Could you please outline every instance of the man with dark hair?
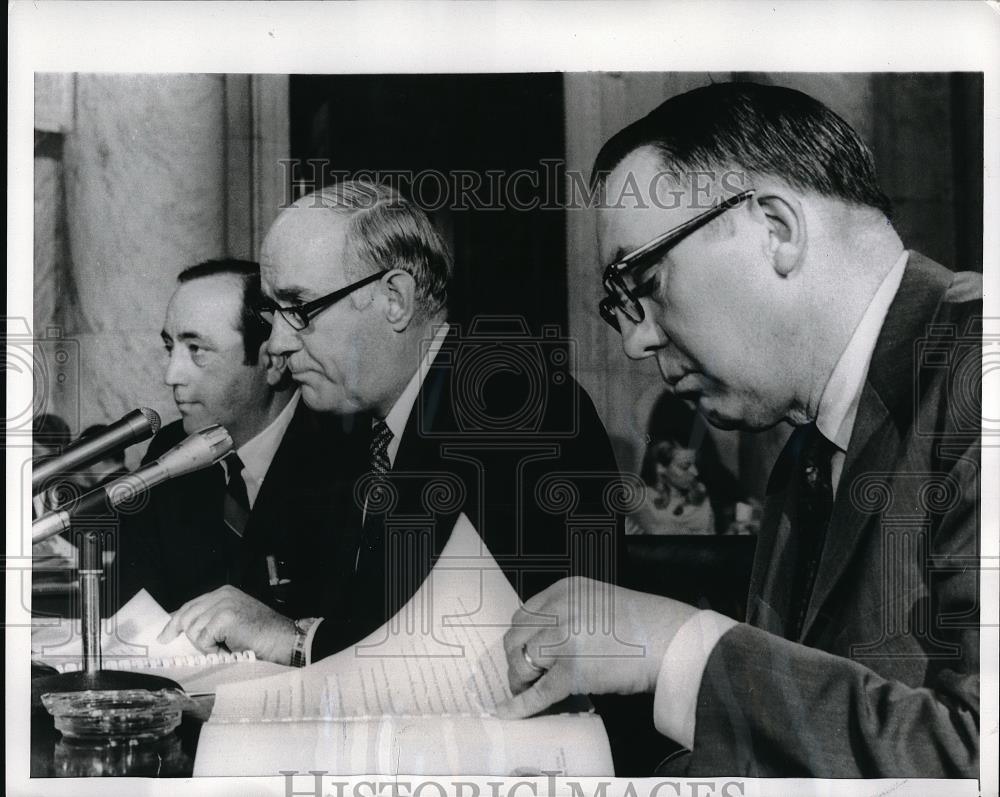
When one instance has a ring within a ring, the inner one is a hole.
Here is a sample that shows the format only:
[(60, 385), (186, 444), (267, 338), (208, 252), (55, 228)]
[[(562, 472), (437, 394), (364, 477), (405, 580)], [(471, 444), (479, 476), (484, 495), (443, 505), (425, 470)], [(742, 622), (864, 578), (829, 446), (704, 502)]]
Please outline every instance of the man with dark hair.
[[(645, 656), (616, 660), (609, 637), (588, 633), (587, 603), (569, 599), (594, 585), (560, 583), (528, 601), (505, 640), (513, 688), (520, 692), (503, 713), (526, 716), (572, 692), (654, 692), (655, 727), (692, 752), (674, 765), (691, 776), (902, 777), (977, 777), (979, 722), (978, 539), (982, 293), (980, 274), (955, 273), (904, 247), (889, 221), (869, 150), (851, 128), (823, 105), (798, 92), (771, 85), (711, 85), (671, 99), (612, 138), (597, 157), (595, 179), (605, 192), (598, 225), (606, 295), (599, 308), (632, 359), (655, 358), (665, 381), (720, 428), (764, 429), (786, 420), (797, 428), (773, 470), (750, 586), (745, 624), (665, 598), (624, 590), (611, 591), (618, 640), (643, 644)], [(559, 619), (544, 629), (528, 621), (539, 612)]]
[(144, 587), (167, 609), (173, 611), (186, 602), (227, 584), (252, 601), (257, 613), (286, 618), (319, 611), (331, 598), (327, 575), (320, 562), (329, 552), (332, 522), (329, 512), (330, 485), (335, 479), (337, 462), (329, 453), (347, 439), (340, 420), (319, 417), (301, 404), (297, 390), (287, 375), (285, 359), (265, 349), (270, 330), (251, 308), (261, 300), (259, 266), (246, 260), (211, 260), (184, 270), (169, 304), (161, 335), (167, 355), (164, 380), (171, 388), (182, 419), (165, 427), (151, 442), (144, 461), (154, 459), (188, 435), (215, 422), (227, 428), (235, 449), (217, 466), (172, 480), (152, 490), (148, 504), (133, 515), (123, 514), (119, 541), (118, 568), (122, 600)]
[[(345, 182), (300, 199), (280, 214), (267, 235), (261, 252), (265, 319), (273, 325), (267, 351), (285, 359), (308, 407), (330, 413), (366, 413), (370, 447), (361, 470), (370, 472), (336, 508), (344, 556), (329, 562), (331, 578), (343, 586), (344, 601), (318, 617), (300, 618), (294, 638), (286, 625), (257, 626), (251, 633), (237, 621), (242, 601), (227, 592), (190, 602), (176, 613), (168, 630), (185, 633), (204, 650), (291, 646), (311, 651), (313, 659), (346, 648), (380, 626), (408, 601), (437, 560), (461, 512), (467, 516), (522, 597), (530, 595), (563, 575), (578, 574), (614, 579), (622, 529), (606, 498), (619, 481), (609, 440), (587, 395), (565, 370), (550, 371), (549, 361), (567, 361), (527, 333), (479, 339), (448, 325), (445, 307), (452, 265), (449, 251), (423, 211), (390, 188), (363, 182)], [(540, 367), (541, 383), (520, 379), (519, 356)]]

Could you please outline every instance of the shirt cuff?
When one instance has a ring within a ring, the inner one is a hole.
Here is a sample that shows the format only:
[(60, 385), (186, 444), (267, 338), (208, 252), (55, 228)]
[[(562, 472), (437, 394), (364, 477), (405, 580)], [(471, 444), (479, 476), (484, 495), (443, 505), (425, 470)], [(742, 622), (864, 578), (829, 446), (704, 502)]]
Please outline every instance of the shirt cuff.
[(654, 725), (658, 731), (690, 750), (693, 746), (695, 730), (697, 699), (703, 674), (715, 645), (725, 633), (738, 623), (733, 619), (709, 610), (702, 610), (693, 615), (680, 627), (667, 647), (659, 673), (654, 696)]
[(306, 667), (312, 663), (312, 645), (317, 629), (323, 621), (323, 618), (318, 618), (310, 627), (307, 632), (303, 645)]

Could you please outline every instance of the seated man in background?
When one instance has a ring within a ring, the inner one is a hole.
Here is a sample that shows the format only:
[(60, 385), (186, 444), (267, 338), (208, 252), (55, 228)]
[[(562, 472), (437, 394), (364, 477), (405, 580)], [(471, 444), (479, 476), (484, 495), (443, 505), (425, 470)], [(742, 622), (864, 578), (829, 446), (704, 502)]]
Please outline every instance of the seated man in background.
[[(824, 105), (794, 90), (750, 84), (716, 84), (674, 97), (612, 138), (598, 156), (592, 180), (607, 192), (597, 220), (607, 296), (600, 308), (631, 358), (655, 358), (666, 382), (720, 428), (766, 429), (785, 419), (797, 428), (773, 470), (750, 585), (745, 624), (670, 599), (596, 584), (560, 582), (526, 602), (505, 640), (514, 700), (502, 714), (527, 716), (573, 692), (655, 692), (655, 727), (691, 751), (674, 765), (688, 776), (977, 777), (979, 772), (979, 529), (982, 333), (982, 283), (980, 274), (956, 273), (904, 247), (887, 216), (888, 201), (877, 184), (872, 154), (852, 129)], [(590, 632), (592, 592), (615, 607), (615, 635)], [(618, 640), (645, 645), (645, 657), (615, 657)], [(547, 627), (537, 625), (538, 614), (553, 618)]]
[[(367, 413), (370, 445), (362, 466), (371, 475), (333, 509), (346, 552), (326, 563), (332, 579), (344, 585), (346, 601), (311, 619), (306, 644), (314, 659), (346, 648), (383, 624), (405, 604), (427, 575), (445, 545), (460, 513), (466, 514), (523, 599), (568, 573), (614, 581), (620, 564), (622, 524), (614, 509), (614, 490), (620, 483), (610, 441), (587, 395), (565, 370), (550, 371), (550, 362), (568, 362), (529, 334), (465, 335), (447, 323), (446, 305), (452, 269), (451, 254), (423, 211), (388, 187), (351, 181), (303, 197), (281, 213), (267, 234), (261, 254), (265, 318), (272, 326), (268, 355), (285, 360), (307, 407), (329, 413)], [(261, 615), (255, 601), (227, 590), (189, 602), (176, 613), (161, 640), (186, 632), (201, 649), (255, 650), (259, 655), (298, 646), (280, 617), (250, 624)], [(535, 358), (544, 380), (539, 384), (512, 377), (511, 357)]]
[[(122, 512), (118, 541), (119, 604), (144, 587), (169, 611), (224, 585), (232, 585), (284, 616), (287, 627), (293, 628), (293, 618), (314, 613), (338, 599), (325, 563), (337, 554), (333, 549), (335, 519), (330, 510), (331, 489), (348, 435), (344, 433), (341, 419), (318, 416), (300, 403), (298, 391), (288, 376), (284, 358), (266, 351), (269, 329), (250, 309), (260, 298), (259, 267), (254, 263), (236, 260), (212, 260), (184, 270), (168, 306), (161, 336), (167, 353), (164, 381), (171, 387), (181, 419), (165, 427), (151, 442), (144, 461), (151, 461), (198, 429), (217, 422), (229, 430), (235, 449), (218, 465), (163, 483), (151, 491), (146, 504), (134, 513)], [(288, 664), (290, 651), (279, 657)]]

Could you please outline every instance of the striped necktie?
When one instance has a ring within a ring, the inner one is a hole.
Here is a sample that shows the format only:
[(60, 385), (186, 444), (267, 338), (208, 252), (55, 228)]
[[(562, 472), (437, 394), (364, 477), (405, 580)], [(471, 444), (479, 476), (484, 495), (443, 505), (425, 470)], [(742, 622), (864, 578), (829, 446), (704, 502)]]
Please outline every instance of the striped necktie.
[(225, 459), (227, 474), (227, 485), (224, 500), (224, 519), (226, 524), (237, 536), (242, 538), (250, 515), (250, 505), (243, 475), (244, 464), (236, 453), (232, 452)]
[(379, 420), (373, 426), (373, 435), (370, 446), (370, 462), (371, 470), (378, 479), (384, 479), (391, 467), (388, 451), (388, 447), (392, 440), (394, 435), (384, 420)]

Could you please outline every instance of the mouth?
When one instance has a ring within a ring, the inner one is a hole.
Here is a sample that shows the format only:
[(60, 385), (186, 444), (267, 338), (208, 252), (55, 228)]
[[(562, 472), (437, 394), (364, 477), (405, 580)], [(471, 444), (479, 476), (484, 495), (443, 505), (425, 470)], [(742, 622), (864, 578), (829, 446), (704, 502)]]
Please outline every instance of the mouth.
[(689, 372), (672, 381), (671, 386), (676, 394), (691, 394), (699, 392), (700, 387), (697, 373), (693, 372)]
[(690, 392), (697, 387), (697, 371), (686, 370), (676, 374), (671, 374), (663, 373), (664, 380), (670, 389), (675, 393), (681, 393)]

